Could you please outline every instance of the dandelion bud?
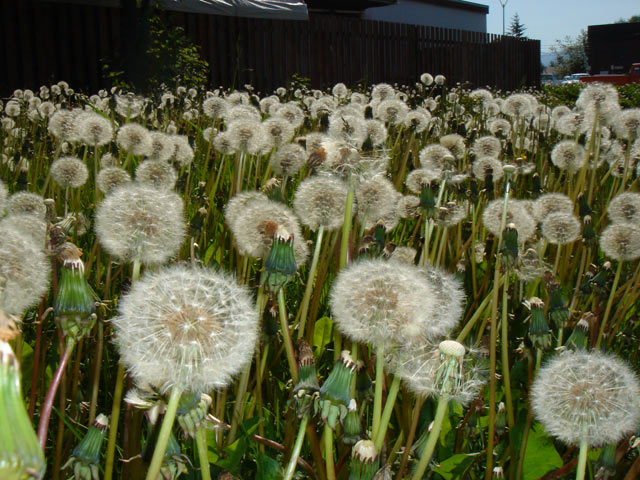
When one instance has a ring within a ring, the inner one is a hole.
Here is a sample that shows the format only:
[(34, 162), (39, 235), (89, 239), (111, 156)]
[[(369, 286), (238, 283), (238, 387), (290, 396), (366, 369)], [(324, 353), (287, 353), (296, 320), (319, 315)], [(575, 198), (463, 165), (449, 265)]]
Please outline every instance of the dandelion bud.
[(104, 414), (99, 414), (94, 421), (92, 426), (88, 430), (81, 442), (74, 449), (71, 456), (62, 469), (73, 467), (73, 476), (74, 480), (99, 480), (99, 468), (101, 448), (108, 425), (108, 419)]
[(506, 409), (504, 402), (499, 402), (497, 409), (495, 420), (495, 429), (498, 434), (501, 434), (505, 432), (507, 428), (507, 424)]
[(579, 211), (579, 216), (584, 219), (587, 216), (591, 216), (592, 214), (592, 210), (585, 197), (583, 193), (582, 192), (577, 196)]
[(569, 311), (560, 289), (556, 284), (550, 288), (548, 284), (547, 289), (549, 290), (550, 296), (548, 311), (549, 316), (553, 324), (557, 328), (563, 328), (569, 317)]
[(298, 357), (299, 377), (298, 381), (293, 390), (293, 399), (295, 404), (296, 412), (299, 418), (303, 417), (309, 410), (317, 398), (317, 393), (320, 389), (317, 378), (314, 356), (310, 346), (303, 338), (298, 341)]
[(45, 472), (45, 460), (23, 402), (20, 379), (20, 369), (16, 358), (8, 343), (0, 340), (0, 478), (7, 479), (42, 478)]
[(351, 445), (355, 444), (356, 442), (360, 440), (362, 432), (362, 427), (357, 408), (356, 400), (351, 398), (348, 408), (348, 412), (344, 420), (344, 430), (342, 440), (344, 444)]
[(373, 442), (369, 440), (360, 440), (352, 449), (350, 472), (349, 480), (372, 480), (379, 467), (379, 454)]
[(585, 244), (592, 245), (594, 244), (596, 239), (596, 234), (592, 222), (592, 218), (589, 214), (583, 217), (582, 239)]
[(347, 407), (350, 403), (351, 399), (350, 394), (350, 388), (355, 365), (349, 351), (344, 350), (341, 354), (338, 360), (320, 390), (320, 404), (322, 411), (321, 418), (334, 430), (338, 422), (343, 420), (347, 413)]
[(358, 399), (362, 401), (362, 400), (367, 398), (371, 395), (373, 382), (367, 371), (365, 364), (362, 360), (358, 360), (356, 370), (356, 395)]
[(265, 269), (261, 278), (261, 284), (266, 285), (267, 290), (273, 293), (277, 293), (279, 289), (285, 286), (291, 279), (296, 274), (297, 268), (293, 247), (293, 236), (283, 226), (278, 226), (276, 232), (273, 237), (273, 243), (267, 259), (265, 261)]
[(502, 243), (500, 251), (501, 255), (501, 264), (505, 270), (509, 270), (515, 266), (518, 258), (518, 231), (514, 223), (510, 223), (506, 227), (503, 233), (502, 239)]
[(502, 466), (497, 466), (493, 468), (492, 474), (492, 478), (504, 478), (504, 470)]
[(531, 312), (530, 319), (529, 336), (534, 347), (540, 349), (547, 349), (551, 344), (551, 333), (545, 318), (544, 303), (539, 297), (531, 297), (526, 303)]
[(194, 438), (198, 429), (199, 429), (205, 424), (207, 415), (213, 399), (209, 395), (202, 393), (184, 392), (181, 396), (177, 411), (176, 418), (183, 431), (185, 437), (189, 437)]
[(565, 345), (568, 349), (573, 350), (584, 350), (586, 345), (586, 335), (588, 331), (589, 327), (589, 323), (594, 319), (595, 315), (591, 312), (586, 312), (578, 322), (575, 327), (572, 333), (567, 340)]

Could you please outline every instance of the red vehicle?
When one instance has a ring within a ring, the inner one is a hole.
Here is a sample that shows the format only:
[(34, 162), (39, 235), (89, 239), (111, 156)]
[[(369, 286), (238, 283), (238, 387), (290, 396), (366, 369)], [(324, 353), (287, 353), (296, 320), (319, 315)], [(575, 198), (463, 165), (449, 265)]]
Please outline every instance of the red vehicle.
[(632, 83), (640, 83), (640, 63), (633, 63), (628, 74), (605, 74), (585, 76), (580, 78), (580, 81), (587, 83), (595, 82), (612, 83), (622, 85)]

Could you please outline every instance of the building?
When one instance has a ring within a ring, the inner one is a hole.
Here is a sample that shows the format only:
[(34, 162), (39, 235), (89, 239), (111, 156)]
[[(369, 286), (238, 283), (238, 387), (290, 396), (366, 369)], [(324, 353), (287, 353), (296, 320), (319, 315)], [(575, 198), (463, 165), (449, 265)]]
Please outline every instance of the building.
[(640, 62), (640, 21), (631, 23), (620, 23), (588, 26), (588, 61), (591, 74), (608, 73), (624, 73), (628, 72), (632, 63)]

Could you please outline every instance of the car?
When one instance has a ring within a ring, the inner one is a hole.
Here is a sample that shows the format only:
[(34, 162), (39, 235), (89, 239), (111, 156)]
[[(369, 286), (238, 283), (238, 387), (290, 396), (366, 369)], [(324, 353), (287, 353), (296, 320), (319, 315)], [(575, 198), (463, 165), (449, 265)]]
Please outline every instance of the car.
[(580, 79), (583, 77), (587, 77), (589, 75), (586, 73), (576, 73), (569, 75), (564, 77), (564, 78), (561, 83), (562, 85), (566, 85), (571, 84), (580, 83)]
[(555, 75), (551, 74), (541, 74), (541, 83), (544, 85), (559, 85), (560, 81)]

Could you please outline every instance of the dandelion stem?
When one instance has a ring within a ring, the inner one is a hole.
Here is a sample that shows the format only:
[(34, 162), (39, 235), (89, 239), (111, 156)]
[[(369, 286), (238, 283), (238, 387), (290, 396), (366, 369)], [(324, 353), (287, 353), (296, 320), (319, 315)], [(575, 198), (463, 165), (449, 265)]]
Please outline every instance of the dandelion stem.
[(147, 473), (146, 480), (157, 480), (160, 470), (175, 418), (178, 406), (182, 393), (182, 389), (175, 385), (172, 389), (158, 438), (154, 450), (152, 460)]
[(301, 451), (305, 436), (307, 424), (309, 419), (309, 415), (305, 414), (301, 420), (295, 442), (293, 450), (285, 471), (284, 480), (291, 480), (295, 472), (297, 462)]
[(576, 473), (576, 480), (583, 480), (585, 476), (587, 459), (588, 449), (589, 451), (588, 444), (588, 440), (585, 434), (580, 443), (580, 448), (579, 452), (578, 463)]
[(439, 437), (444, 417), (447, 411), (449, 396), (448, 392), (440, 395), (438, 400), (438, 404), (431, 430), (429, 433), (426, 444), (421, 456), (418, 464), (410, 480), (421, 480), (432, 457), (437, 441)]
[(502, 308), (501, 331), (502, 336), (501, 347), (501, 356), (505, 390), (507, 417), (509, 428), (512, 429), (515, 423), (511, 391), (509, 360), (508, 324), (508, 286), (509, 282), (505, 280), (503, 283)]
[(341, 269), (346, 267), (349, 247), (349, 239), (352, 226), (352, 211), (354, 196), (354, 187), (350, 185), (347, 195), (345, 209), (342, 232), (340, 256), (340, 263), (339, 265)]
[(298, 373), (293, 344), (289, 327), (284, 296), (284, 289), (280, 288), (278, 291), (278, 301), (280, 325), (282, 332), (285, 349), (291, 375), (294, 385), (298, 380)]
[(200, 464), (200, 473), (202, 480), (210, 480), (211, 478), (208, 456), (208, 450), (206, 428), (202, 425), (196, 432), (195, 438)]
[(327, 422), (324, 426), (324, 435), (325, 457), (326, 472), (327, 474), (327, 480), (335, 480), (336, 478), (334, 461), (333, 446), (333, 431)]
[(385, 437), (389, 422), (400, 386), (400, 377), (394, 376), (387, 398), (379, 426), (377, 437), (374, 437), (374, 441), (377, 451), (380, 451)]
[(622, 260), (618, 262), (618, 265), (609, 297), (601, 323), (597, 340), (595, 348), (598, 349), (600, 346), (604, 332), (611, 310), (616, 291), (619, 281), (622, 268), (624, 262)]
[(324, 226), (320, 225), (317, 234), (312, 261), (307, 279), (307, 283), (302, 302), (297, 338), (299, 339), (304, 338), (304, 332), (306, 325), (310, 299), (313, 288), (319, 257), (321, 250), (324, 230)]
[(119, 363), (118, 366), (113, 402), (110, 420), (109, 432), (106, 455), (105, 458), (105, 469), (104, 480), (111, 480), (113, 473), (113, 469), (118, 427), (120, 412), (120, 407), (122, 396), (125, 370), (123, 365)]
[(380, 426), (380, 421), (382, 406), (382, 391), (384, 380), (384, 344), (378, 344), (376, 351), (376, 376), (375, 383), (374, 404), (372, 424), (372, 438), (376, 439)]

